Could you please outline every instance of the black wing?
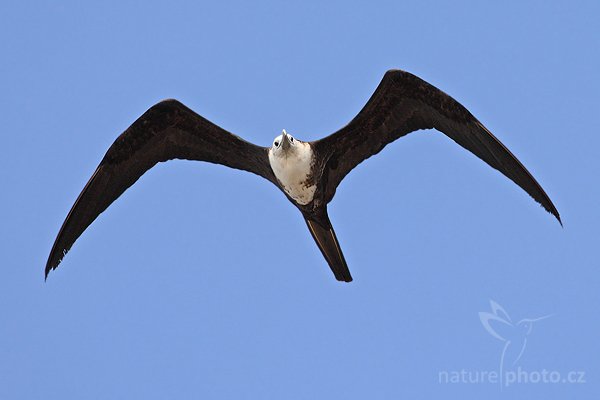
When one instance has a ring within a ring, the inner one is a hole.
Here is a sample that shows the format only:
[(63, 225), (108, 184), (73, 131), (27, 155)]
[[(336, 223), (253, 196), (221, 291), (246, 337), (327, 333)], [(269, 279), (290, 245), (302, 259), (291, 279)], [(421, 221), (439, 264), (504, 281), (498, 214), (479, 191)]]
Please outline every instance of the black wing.
[(149, 109), (122, 134), (117, 138), (84, 188), (66, 218), (60, 230), (50, 253), (45, 270), (46, 278), (50, 271), (56, 268), (76, 240), (97, 217), (128, 188), (132, 185), (148, 170), (159, 162), (175, 159), (197, 160), (220, 164), (233, 168), (244, 170), (257, 174), (275, 183), (276, 179), (273, 174), (268, 161), (267, 148), (256, 146), (224, 130), (200, 116), (176, 100), (167, 100), (157, 104)]
[(387, 144), (413, 131), (434, 128), (444, 133), (457, 143), (502, 173), (522, 188), (560, 221), (559, 213), (545, 192), (529, 172), (509, 150), (464, 107), (448, 95), (421, 79), (407, 72), (398, 70), (390, 70), (385, 75), (378, 87), (363, 109), (359, 113), (348, 125), (331, 135), (313, 143), (319, 155), (329, 159), (325, 173), (327, 182), (325, 190), (327, 201), (331, 200), (339, 183), (358, 164), (381, 151)]

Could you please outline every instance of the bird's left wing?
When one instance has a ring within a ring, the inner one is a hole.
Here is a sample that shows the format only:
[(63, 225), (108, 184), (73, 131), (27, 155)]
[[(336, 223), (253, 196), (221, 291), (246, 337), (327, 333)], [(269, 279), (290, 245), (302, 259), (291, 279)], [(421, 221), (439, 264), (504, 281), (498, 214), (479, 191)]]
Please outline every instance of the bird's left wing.
[(277, 183), (268, 161), (267, 148), (254, 145), (226, 131), (197, 114), (176, 100), (165, 100), (150, 108), (123, 133), (114, 142), (77, 199), (66, 218), (53, 245), (45, 270), (46, 277), (51, 270), (55, 269), (76, 240), (97, 217), (128, 188), (132, 185), (148, 170), (159, 162), (175, 159), (197, 160), (220, 164), (233, 168), (251, 172)]
[(407, 134), (417, 130), (434, 128), (442, 132), (517, 184), (560, 221), (559, 213), (548, 196), (531, 174), (515, 156), (486, 128), (464, 107), (450, 96), (416, 76), (402, 70), (390, 70), (385, 75), (378, 87), (365, 106), (349, 124), (331, 135), (312, 143), (320, 157), (327, 160), (326, 169), (323, 174), (327, 182), (325, 189), (327, 201), (331, 200), (339, 183), (351, 170), (364, 160), (381, 151), (386, 145)]

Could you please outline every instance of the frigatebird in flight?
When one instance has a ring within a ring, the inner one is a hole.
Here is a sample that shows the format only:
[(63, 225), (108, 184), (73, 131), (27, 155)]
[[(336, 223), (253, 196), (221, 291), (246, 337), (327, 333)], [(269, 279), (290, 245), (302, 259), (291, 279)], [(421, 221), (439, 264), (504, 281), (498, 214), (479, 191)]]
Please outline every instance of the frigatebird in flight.
[(336, 132), (322, 139), (311, 142), (298, 140), (284, 131), (276, 137), (270, 147), (263, 147), (252, 144), (208, 121), (176, 100), (165, 100), (153, 106), (120, 135), (109, 149), (69, 212), (60, 230), (50, 253), (45, 270), (45, 275), (56, 268), (76, 240), (93, 221), (128, 188), (157, 163), (175, 159), (194, 160), (220, 164), (259, 175), (276, 185), (301, 212), (312, 236), (337, 279), (349, 283), (352, 278), (327, 212), (327, 207), (343, 178), (361, 162), (378, 153), (388, 144), (411, 132), (433, 128), (443, 133), (513, 181), (560, 221), (559, 213), (544, 190), (518, 159), (464, 107), (448, 95), (420, 78), (402, 70), (390, 70), (385, 75), (369, 101), (353, 120)]

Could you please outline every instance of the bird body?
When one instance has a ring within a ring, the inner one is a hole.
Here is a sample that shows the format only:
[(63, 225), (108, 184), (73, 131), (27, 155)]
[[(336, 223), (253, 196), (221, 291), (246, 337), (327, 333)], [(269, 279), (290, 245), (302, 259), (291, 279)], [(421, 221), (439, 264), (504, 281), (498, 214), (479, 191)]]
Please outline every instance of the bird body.
[(296, 139), (285, 131), (275, 138), (271, 147), (263, 147), (252, 144), (210, 122), (176, 100), (166, 100), (154, 105), (117, 138), (104, 157), (72, 207), (63, 224), (52, 247), (45, 270), (46, 275), (58, 266), (75, 241), (101, 213), (148, 170), (158, 163), (174, 159), (183, 159), (215, 163), (257, 174), (277, 186), (301, 212), (311, 234), (337, 279), (349, 283), (352, 278), (327, 212), (327, 205), (333, 198), (339, 184), (349, 172), (363, 161), (381, 151), (386, 145), (407, 134), (418, 130), (435, 128), (500, 172), (517, 184), (560, 221), (560, 216), (550, 199), (534, 178), (509, 150), (464, 107), (448, 95), (421, 79), (405, 71), (393, 70), (387, 72), (368, 102), (353, 120), (336, 132), (320, 140), (305, 142)]
[(275, 138), (273, 145), (268, 154), (270, 165), (284, 192), (295, 202), (300, 205), (308, 205), (314, 198), (316, 187), (313, 177), (315, 162), (311, 144), (294, 139), (284, 129), (281, 135)]

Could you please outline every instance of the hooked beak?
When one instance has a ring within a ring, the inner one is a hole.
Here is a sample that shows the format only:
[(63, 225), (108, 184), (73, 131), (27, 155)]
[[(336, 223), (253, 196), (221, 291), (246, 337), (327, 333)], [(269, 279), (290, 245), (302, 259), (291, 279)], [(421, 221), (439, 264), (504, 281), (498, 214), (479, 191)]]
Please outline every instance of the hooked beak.
[(285, 130), (282, 131), (281, 147), (284, 152), (288, 152), (287, 151), (290, 147), (291, 144), (287, 134)]

